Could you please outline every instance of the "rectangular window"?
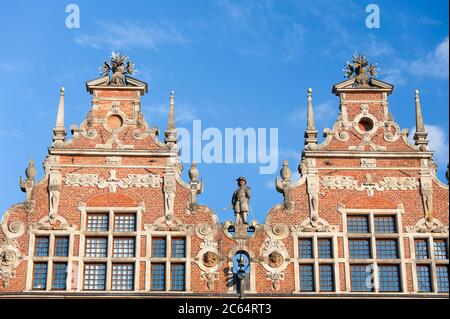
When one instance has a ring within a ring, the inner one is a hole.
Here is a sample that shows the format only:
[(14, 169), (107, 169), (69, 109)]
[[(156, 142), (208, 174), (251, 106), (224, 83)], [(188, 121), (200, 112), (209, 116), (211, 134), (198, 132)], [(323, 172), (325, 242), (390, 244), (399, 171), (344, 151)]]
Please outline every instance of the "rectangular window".
[(319, 275), (320, 287), (320, 291), (333, 291), (334, 289), (333, 276), (333, 267), (330, 265), (319, 265)]
[(84, 290), (105, 290), (106, 276), (106, 264), (85, 264), (84, 281)]
[(313, 265), (300, 265), (300, 291), (314, 291), (314, 280), (313, 269)]
[(116, 214), (114, 218), (114, 231), (117, 232), (134, 232), (136, 229), (136, 215), (134, 214)]
[(112, 290), (133, 290), (134, 284), (134, 264), (113, 264), (112, 269)]
[(353, 240), (349, 240), (350, 258), (355, 259), (367, 259), (371, 258), (370, 245), (370, 244), (369, 240), (363, 239), (351, 239)]
[(185, 256), (185, 239), (183, 238), (172, 238), (172, 257), (179, 258), (184, 258)]
[(444, 240), (434, 240), (433, 244), (434, 248), (434, 251), (435, 259), (442, 260), (448, 259), (447, 246), (447, 242)]
[(154, 238), (152, 241), (152, 257), (158, 257), (162, 258), (166, 257), (166, 239), (164, 238)]
[(376, 240), (377, 258), (380, 259), (397, 259), (398, 257), (397, 241), (396, 240), (384, 239), (378, 239), (380, 240)]
[(369, 229), (368, 216), (348, 216), (347, 218), (347, 222), (348, 232), (351, 233), (369, 233)]
[(299, 242), (299, 254), (300, 258), (305, 259), (309, 259), (313, 258), (312, 239), (300, 239)]
[(396, 223), (395, 218), (394, 216), (375, 216), (374, 219), (375, 232), (378, 233), (396, 233), (397, 231)]
[(171, 278), (171, 289), (175, 291), (181, 291), (185, 290), (185, 265), (183, 264), (172, 264), (171, 267), (171, 273), (172, 271)]
[(437, 287), (437, 291), (440, 292), (448, 293), (449, 291), (449, 282), (448, 269), (448, 265), (445, 265), (441, 266), (436, 266)]
[(427, 265), (417, 265), (417, 271), (418, 291), (421, 292), (431, 292), (431, 286), (430, 267)]
[(36, 237), (35, 242), (35, 256), (44, 257), (45, 257), (49, 256), (49, 237)]
[(319, 258), (328, 259), (333, 258), (332, 248), (332, 244), (331, 239), (319, 239), (318, 242), (318, 252)]
[(93, 237), (95, 238), (86, 238), (86, 257), (106, 257), (107, 255), (107, 238), (99, 238)]
[(152, 264), (151, 271), (151, 277), (152, 281), (151, 285), (151, 289), (161, 291), (165, 290), (165, 264)]
[(33, 289), (41, 290), (45, 290), (46, 289), (47, 275), (47, 263), (36, 263), (34, 264), (33, 275)]
[(400, 292), (400, 284), (399, 267), (396, 265), (384, 265), (382, 266), (378, 266), (379, 274), (379, 292)]
[(114, 238), (113, 256), (115, 257), (122, 258), (131, 258), (135, 256), (135, 239), (133, 238)]
[(428, 246), (428, 242), (429, 241), (420, 239), (421, 240), (415, 240), (415, 253), (416, 259), (420, 259), (421, 260), (430, 258), (429, 257)]
[(371, 281), (372, 275), (370, 269), (370, 265), (352, 265), (351, 268), (351, 290), (361, 292), (361, 291), (365, 292), (369, 292), (373, 291), (373, 285)]
[(87, 230), (90, 231), (108, 231), (109, 227), (109, 218), (108, 214), (104, 213), (106, 214), (88, 214), (87, 217)]
[(66, 288), (67, 268), (67, 263), (54, 263), (53, 266), (53, 272), (52, 289), (57, 290), (65, 290)]
[(58, 257), (66, 257), (68, 256), (69, 238), (67, 237), (56, 237), (55, 240), (55, 248), (54, 255)]

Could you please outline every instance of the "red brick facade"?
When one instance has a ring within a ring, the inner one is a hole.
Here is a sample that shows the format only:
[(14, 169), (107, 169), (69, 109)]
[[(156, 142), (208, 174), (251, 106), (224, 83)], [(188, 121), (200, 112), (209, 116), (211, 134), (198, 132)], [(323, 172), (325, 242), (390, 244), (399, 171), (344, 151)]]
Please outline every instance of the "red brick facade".
[[(0, 234), (0, 296), (107, 296), (116, 294), (131, 296), (235, 296), (237, 288), (233, 259), (239, 251), (250, 257), (245, 293), (254, 296), (277, 295), (281, 297), (352, 296), (447, 297), (448, 286), (448, 187), (437, 179), (432, 154), (426, 147), (426, 135), (412, 146), (408, 141), (406, 131), (400, 130), (388, 110), (388, 98), (393, 86), (375, 79), (366, 88), (355, 88), (351, 79), (335, 85), (332, 90), (340, 99), (340, 113), (333, 129), (325, 131), (326, 141), (318, 145), (313, 121), (308, 123), (305, 147), (299, 167), (301, 180), (291, 183), (289, 168), (285, 166), (275, 188), (284, 195), (284, 203), (271, 207), (263, 224), (251, 224), (253, 230), (247, 239), (237, 239), (229, 227), (230, 223), (220, 224), (216, 215), (210, 208), (197, 203), (196, 196), (204, 190), (195, 168), (191, 168), (188, 183), (181, 179), (175, 127), (169, 127), (162, 143), (158, 138), (159, 132), (149, 127), (140, 112), (141, 98), (147, 91), (146, 84), (128, 76), (126, 86), (112, 86), (103, 78), (88, 82), (87, 87), (92, 96), (92, 109), (80, 127), (73, 127), (71, 140), (66, 140), (64, 126), (57, 126), (54, 131), (54, 142), (45, 161), (45, 176), (38, 181), (31, 167), (27, 172), (27, 179), (20, 182), (26, 197), (25, 201), (11, 207), (3, 217)], [(363, 269), (364, 278), (373, 276), (376, 284), (365, 292), (358, 288), (358, 269)], [(368, 244), (368, 256), (355, 259), (353, 245), (359, 241)], [(419, 269), (428, 269), (429, 290), (422, 282), (426, 276), (418, 276)], [(393, 244), (392, 256), (384, 256), (383, 244)], [(419, 258), (420, 239), (424, 243), (427, 256)], [(367, 230), (352, 231), (354, 221)], [(63, 114), (63, 91), (58, 113)], [(130, 240), (128, 246), (120, 246), (120, 240)]]

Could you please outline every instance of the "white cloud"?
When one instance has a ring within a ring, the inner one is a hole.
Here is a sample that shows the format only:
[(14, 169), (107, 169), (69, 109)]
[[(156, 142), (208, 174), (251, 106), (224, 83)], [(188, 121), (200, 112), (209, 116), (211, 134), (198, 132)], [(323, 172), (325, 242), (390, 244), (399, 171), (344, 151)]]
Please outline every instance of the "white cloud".
[(176, 28), (172, 23), (163, 22), (158, 24), (142, 25), (130, 22), (124, 23), (107, 23), (103, 22), (99, 24), (98, 32), (91, 33), (84, 33), (75, 37), (75, 41), (79, 44), (96, 48), (100, 48), (104, 47), (117, 49), (132, 48), (145, 48), (157, 51), (159, 45), (164, 44), (179, 44), (183, 45), (189, 42)]
[[(338, 112), (338, 108), (335, 104), (335, 100), (329, 100), (317, 105), (313, 104), (313, 108), (316, 128), (324, 126), (329, 125), (331, 120), (336, 117)], [(288, 118), (289, 121), (297, 123), (304, 123), (306, 127), (307, 119), (307, 107), (301, 107), (293, 110), (290, 114)]]
[[(191, 122), (195, 119), (197, 119), (197, 110), (191, 104), (175, 103), (175, 120), (176, 124), (186, 123)], [(143, 109), (149, 119), (153, 117), (158, 118), (168, 119), (169, 105), (163, 104), (156, 104), (158, 105), (144, 106)]]
[(426, 54), (426, 56), (413, 61), (409, 64), (409, 68), (408, 68), (413, 75), (427, 77), (444, 78), (448, 78), (449, 70), (449, 37), (446, 37), (433, 51)]
[(0, 63), (0, 70), (1, 72), (14, 73), (20, 72), (25, 70), (25, 67), (23, 63), (4, 62)]
[(4, 136), (5, 137), (12, 137), (19, 140), (22, 139), (22, 135), (17, 132), (13, 130), (6, 130), (0, 129), (0, 137)]
[[(429, 140), (429, 149), (434, 152), (434, 158), (436, 162), (439, 166), (446, 166), (449, 161), (449, 144), (447, 132), (443, 128), (439, 126), (433, 125), (425, 125), (425, 128), (428, 133), (427, 139)], [(409, 136), (410, 143), (414, 143), (413, 138), (415, 131), (415, 127), (410, 129), (411, 134)]]
[(394, 85), (395, 86), (401, 85), (405, 85), (407, 81), (407, 77), (405, 73), (401, 69), (397, 68), (392, 68), (394, 69), (387, 69), (383, 70), (383, 81), (385, 81)]

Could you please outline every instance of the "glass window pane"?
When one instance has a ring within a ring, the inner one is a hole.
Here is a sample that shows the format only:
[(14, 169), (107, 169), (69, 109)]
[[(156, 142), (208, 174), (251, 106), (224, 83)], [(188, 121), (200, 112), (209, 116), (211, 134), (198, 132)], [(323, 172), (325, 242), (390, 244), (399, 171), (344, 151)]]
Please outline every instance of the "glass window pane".
[(300, 265), (300, 291), (314, 291), (314, 280), (313, 269), (313, 265)]
[(312, 241), (312, 239), (300, 239), (299, 242), (299, 252), (300, 258), (305, 259), (313, 258)]
[(320, 265), (319, 268), (320, 291), (333, 291), (334, 289), (333, 274), (333, 267), (330, 265)]
[(86, 257), (106, 257), (107, 255), (107, 238), (100, 238), (94, 237), (92, 238), (86, 238)]
[(381, 240), (376, 240), (377, 258), (380, 259), (397, 259), (398, 257), (397, 241), (396, 240), (380, 239)]
[(400, 291), (400, 284), (399, 267), (396, 265), (384, 265), (378, 267), (379, 273), (379, 291), (382, 292), (396, 292)]
[(112, 271), (112, 290), (133, 290), (134, 284), (134, 264), (113, 264)]
[(183, 238), (172, 238), (172, 257), (179, 258), (184, 258), (185, 256), (185, 239)]
[(431, 284), (430, 269), (428, 265), (417, 265), (417, 270), (418, 290), (420, 292), (431, 292)]
[(351, 233), (369, 233), (369, 229), (368, 216), (348, 216), (347, 218), (347, 222), (348, 232)]
[(353, 240), (349, 240), (350, 258), (355, 259), (367, 259), (371, 258), (370, 248), (370, 244), (369, 240), (363, 239), (351, 239)]
[(181, 291), (185, 290), (185, 265), (183, 264), (173, 264), (171, 265), (172, 271), (171, 286), (172, 290), (177, 291)]
[(426, 240), (415, 240), (415, 253), (416, 259), (427, 259), (429, 258), (428, 245), (428, 241)]
[(158, 257), (162, 258), (166, 257), (166, 239), (164, 238), (154, 238), (152, 242), (152, 256), (154, 257)]
[(35, 242), (35, 256), (46, 257), (49, 255), (49, 237), (36, 237)]
[(135, 256), (135, 239), (133, 238), (114, 238), (113, 256), (115, 257), (124, 258), (131, 258)]
[(53, 266), (53, 272), (52, 289), (57, 290), (65, 290), (66, 288), (67, 268), (67, 263), (54, 263)]
[(33, 275), (33, 289), (44, 290), (46, 289), (47, 275), (47, 263), (36, 263), (34, 264)]
[(117, 232), (132, 232), (136, 230), (136, 215), (134, 214), (115, 214), (114, 221), (114, 231)]
[(436, 266), (437, 286), (437, 291), (439, 292), (443, 292), (448, 293), (449, 291), (449, 282), (448, 269), (448, 265), (444, 265), (442, 266)]
[(378, 233), (396, 233), (397, 231), (396, 223), (395, 218), (394, 216), (375, 216), (374, 219), (375, 232)]
[(371, 269), (372, 269), (371, 265), (352, 265), (351, 268), (351, 291), (360, 291), (369, 292), (373, 291), (372, 276)]
[(55, 248), (54, 255), (60, 257), (66, 257), (68, 256), (69, 238), (67, 237), (56, 237), (55, 240)]
[(332, 243), (331, 239), (319, 239), (318, 242), (318, 250), (319, 258), (325, 258), (323, 259), (329, 258), (333, 258), (332, 247)]
[(434, 249), (435, 260), (436, 259), (441, 260), (448, 259), (447, 248), (447, 242), (444, 240), (434, 240), (434, 245), (433, 243)]
[(154, 290), (165, 290), (165, 264), (152, 264), (151, 271), (152, 271), (151, 276), (152, 281), (151, 285), (151, 289)]
[(84, 281), (84, 290), (105, 290), (106, 276), (106, 264), (85, 264)]
[(88, 214), (87, 217), (87, 230), (90, 231), (108, 231), (109, 227), (109, 215), (105, 213), (106, 214)]

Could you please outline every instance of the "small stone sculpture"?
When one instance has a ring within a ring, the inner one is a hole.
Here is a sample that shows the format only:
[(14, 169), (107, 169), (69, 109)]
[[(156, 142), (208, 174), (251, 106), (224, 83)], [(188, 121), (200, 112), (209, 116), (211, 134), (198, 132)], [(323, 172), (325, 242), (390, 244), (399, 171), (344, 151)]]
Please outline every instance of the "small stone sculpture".
[(247, 217), (249, 209), (249, 204), (251, 195), (250, 188), (246, 186), (247, 182), (245, 177), (238, 177), (237, 181), (239, 188), (233, 193), (232, 202), (232, 206), (234, 210), (235, 218), (235, 224), (243, 224), (248, 225)]

